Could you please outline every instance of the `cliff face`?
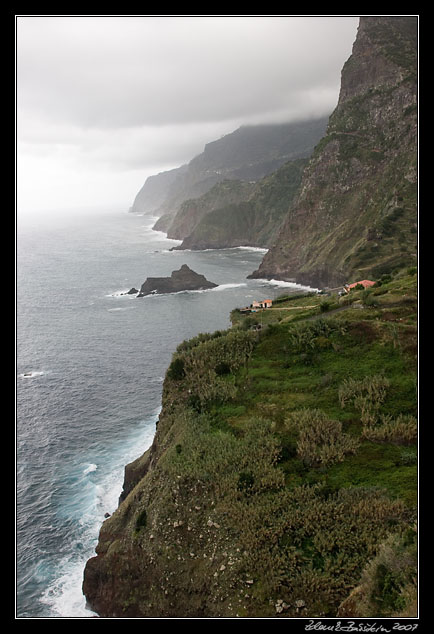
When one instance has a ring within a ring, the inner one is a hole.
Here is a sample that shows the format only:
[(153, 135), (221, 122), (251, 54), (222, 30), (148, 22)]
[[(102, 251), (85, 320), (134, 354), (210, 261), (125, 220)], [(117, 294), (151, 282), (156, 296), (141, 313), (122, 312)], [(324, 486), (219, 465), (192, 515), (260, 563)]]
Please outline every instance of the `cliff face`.
[(318, 144), (305, 171), (300, 190), (286, 218), (276, 242), (266, 255), (260, 267), (252, 276), (296, 281), (318, 287), (333, 286), (358, 278), (374, 277), (416, 262), (417, 183), (417, 17), (362, 17), (351, 56), (343, 67), (339, 102), (329, 121), (326, 135)]
[[(135, 618), (333, 617), (338, 614), (358, 617), (398, 615), (416, 595), (414, 509), (417, 499), (417, 397), (415, 387), (417, 375), (416, 277), (408, 275), (383, 284), (370, 294), (371, 306), (364, 307), (359, 301), (368, 302), (366, 291), (351, 291), (350, 301), (359, 302), (357, 311), (348, 304), (329, 318), (321, 309), (323, 297), (313, 295), (275, 304), (282, 309), (266, 310), (261, 317), (268, 326), (258, 333), (248, 329), (250, 318), (238, 316), (238, 323), (226, 331), (199, 335), (179, 346), (165, 376), (161, 411), (153, 444), (145, 454), (126, 467), (124, 489), (118, 509), (102, 524), (95, 556), (88, 561), (84, 573), (83, 591), (91, 607), (102, 617)], [(370, 601), (355, 601), (351, 590), (361, 585)]]
[[(326, 313), (331, 304), (318, 295), (284, 301), (260, 315), (267, 327), (255, 333), (244, 316), (229, 331), (200, 335), (178, 347), (165, 378), (161, 412), (153, 444), (146, 453), (126, 468), (124, 489), (118, 509), (102, 524), (95, 556), (86, 563), (82, 592), (99, 616), (133, 618), (334, 617), (338, 614), (362, 617), (416, 616), (415, 525), (417, 494), (417, 296), (416, 279), (409, 272), (372, 289), (351, 291), (330, 319)], [(415, 21), (411, 18), (362, 18), (353, 52), (343, 70), (340, 102), (306, 170), (297, 199), (287, 216), (275, 247), (268, 254), (258, 274), (328, 285), (354, 274), (386, 270), (413, 262), (416, 183)], [(403, 568), (402, 541), (410, 551)], [(404, 611), (407, 592), (411, 612)]]
[[(148, 207), (159, 219), (155, 225), (156, 230), (167, 231), (180, 207), (184, 201), (200, 197), (207, 192), (217, 183), (226, 180), (256, 181), (275, 171), (286, 161), (309, 156), (326, 129), (327, 116), (314, 120), (289, 123), (251, 126), (243, 126), (231, 133), (206, 145), (203, 152), (195, 157), (186, 166), (148, 178), (133, 206), (131, 211), (142, 211)], [(159, 202), (158, 208), (154, 202), (150, 206), (147, 200), (148, 195), (150, 200)]]
[[(299, 159), (286, 163), (272, 174), (242, 190), (237, 187), (237, 191), (244, 195), (244, 200), (233, 200), (223, 205), (223, 200), (215, 197), (214, 191), (220, 186), (214, 188), (205, 196), (185, 204), (181, 209), (186, 211), (190, 220), (189, 233), (183, 237), (183, 243), (175, 249), (192, 249), (225, 248), (239, 246), (267, 247), (271, 245), (277, 234), (293, 198), (299, 187), (302, 175), (307, 159)], [(180, 217), (182, 212), (178, 212), (170, 230)], [(211, 209), (208, 200), (213, 200), (214, 204)], [(192, 214), (192, 207), (196, 213)]]
[(246, 181), (236, 180), (225, 180), (216, 184), (205, 194), (197, 198), (188, 200), (182, 203), (167, 232), (168, 238), (177, 239), (184, 239), (192, 233), (204, 216), (218, 209), (247, 200), (248, 200), (255, 188), (255, 184)]
[(183, 166), (154, 175), (147, 178), (144, 184), (137, 194), (131, 207), (129, 212), (136, 213), (140, 213), (148, 215), (154, 215), (166, 199), (168, 190), (172, 187), (177, 180), (182, 178), (188, 166), (184, 165)]

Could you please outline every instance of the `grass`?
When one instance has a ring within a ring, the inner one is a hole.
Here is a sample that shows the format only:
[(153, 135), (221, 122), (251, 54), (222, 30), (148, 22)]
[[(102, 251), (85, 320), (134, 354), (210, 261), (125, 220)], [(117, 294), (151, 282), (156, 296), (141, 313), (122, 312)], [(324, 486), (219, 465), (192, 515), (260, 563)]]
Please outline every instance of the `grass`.
[[(291, 486), (306, 479), (311, 482), (325, 481), (334, 489), (361, 486), (383, 488), (393, 497), (402, 498), (409, 507), (416, 503), (417, 466), (401, 460), (402, 447), (386, 443), (362, 442), (355, 455), (348, 455), (343, 462), (330, 466), (327, 472), (304, 469), (294, 454), (295, 436), (282, 431), (282, 422), (289, 413), (305, 408), (319, 409), (343, 425), (342, 431), (357, 437), (361, 435), (363, 425), (360, 421), (360, 412), (352, 405), (341, 408), (338, 395), (339, 387), (349, 376), (356, 380), (383, 374), (387, 377), (389, 384), (381, 409), (383, 415), (396, 418), (401, 414), (417, 415), (416, 375), (414, 369), (414, 350), (407, 351), (403, 342), (417, 336), (413, 326), (417, 304), (417, 279), (412, 271), (409, 275), (404, 273), (395, 277), (389, 276), (373, 292), (377, 291), (375, 307), (356, 310), (350, 309), (328, 316), (328, 322), (331, 326), (324, 336), (309, 332), (311, 322), (292, 316), (280, 321), (280, 311), (265, 311), (271, 327), (261, 333), (250, 360), (248, 371), (239, 379), (243, 389), (239, 389), (231, 404), (229, 424), (240, 429), (258, 411), (272, 422), (281, 442), (283, 458), (279, 465)], [(308, 297), (282, 298), (279, 307), (305, 306), (307, 302), (317, 304), (313, 312), (322, 320), (327, 320), (327, 314), (319, 313), (323, 296)], [(365, 291), (352, 291), (352, 299), (356, 302), (371, 295)], [(308, 334), (299, 335), (300, 347), (290, 340), (295, 328)], [(227, 414), (222, 408), (219, 412), (223, 418)]]
[[(383, 283), (378, 306), (355, 310), (350, 305), (338, 312), (320, 312), (321, 296), (287, 300), (290, 305), (317, 304), (307, 318), (278, 320), (278, 311), (266, 312), (270, 324), (259, 333), (243, 330), (241, 317), (229, 331), (197, 337), (179, 346), (175, 358), (183, 359), (166, 376), (152, 468), (103, 527), (118, 535), (121, 523), (127, 525), (134, 540), (150, 558), (155, 581), (153, 586), (140, 586), (142, 605), (161, 604), (170, 615), (170, 603), (180, 592), (206, 602), (206, 616), (274, 617), (276, 600), (284, 600), (288, 606), (283, 616), (298, 617), (296, 602), (303, 599), (307, 617), (336, 616), (339, 607), (390, 535), (399, 538), (413, 525), (417, 499), (417, 445), (366, 441), (359, 400), (339, 398), (347, 379), (365, 386), (375, 384), (375, 377), (386, 377), (384, 395), (375, 402), (377, 419), (417, 414), (415, 349), (408, 342), (414, 335), (411, 319), (417, 305), (405, 301), (405, 295), (416, 296), (416, 277), (403, 275)], [(394, 298), (394, 322), (384, 318), (392, 307), (383, 300), (389, 295)], [(390, 572), (372, 582), (383, 591)], [(411, 608), (392, 594), (393, 603), (404, 611)], [(134, 495), (144, 515), (132, 514)], [(361, 299), (362, 290), (352, 297)]]

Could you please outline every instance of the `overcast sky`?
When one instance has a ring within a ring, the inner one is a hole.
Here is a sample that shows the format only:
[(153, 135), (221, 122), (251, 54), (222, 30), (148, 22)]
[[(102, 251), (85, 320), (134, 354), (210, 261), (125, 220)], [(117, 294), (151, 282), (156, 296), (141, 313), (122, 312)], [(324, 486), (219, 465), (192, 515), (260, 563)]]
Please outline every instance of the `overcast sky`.
[(203, 150), (205, 144), (233, 131), (243, 124), (289, 121), (330, 114), (337, 104), (342, 66), (351, 53), (360, 18), (353, 16), (29, 16), (17, 16), (17, 194), (18, 212), (108, 205), (127, 210), (147, 176), (187, 163)]

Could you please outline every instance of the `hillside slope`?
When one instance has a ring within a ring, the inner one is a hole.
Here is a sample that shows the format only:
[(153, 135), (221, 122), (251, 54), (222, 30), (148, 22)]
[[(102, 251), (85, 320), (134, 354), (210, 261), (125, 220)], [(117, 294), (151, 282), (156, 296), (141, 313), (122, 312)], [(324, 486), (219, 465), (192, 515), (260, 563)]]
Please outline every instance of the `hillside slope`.
[(277, 124), (242, 126), (233, 132), (207, 144), (203, 152), (195, 157), (186, 166), (148, 178), (136, 198), (130, 211), (144, 213), (147, 209), (160, 218), (154, 227), (158, 230), (167, 231), (174, 217), (183, 202), (203, 195), (217, 183), (224, 180), (256, 181), (273, 172), (287, 161), (310, 156), (314, 147), (324, 134), (326, 128), (328, 116), (312, 120)]
[[(189, 233), (184, 237), (183, 243), (176, 249), (194, 249), (223, 248), (239, 246), (267, 247), (271, 245), (279, 230), (294, 196), (299, 188), (302, 174), (308, 159), (299, 159), (286, 163), (272, 174), (265, 177), (258, 182), (241, 191), (237, 181), (228, 181), (227, 186), (245, 195), (244, 199), (232, 201), (223, 205), (221, 199), (216, 201), (218, 184), (205, 196), (184, 204), (176, 216), (168, 233), (169, 237), (181, 237), (181, 233), (173, 230), (174, 225), (187, 216), (190, 220)], [(208, 200), (214, 200), (213, 209), (209, 205)]]
[(334, 286), (348, 280), (373, 277), (416, 263), (417, 235), (417, 17), (362, 17), (351, 56), (343, 67), (339, 102), (329, 121), (326, 135), (317, 146), (305, 171), (301, 187), (276, 241), (252, 277), (284, 279), (319, 287)]
[(163, 406), (152, 447), (127, 468), (122, 500), (116, 512), (102, 524), (96, 555), (86, 564), (83, 589), (91, 608), (104, 617), (206, 618), (251, 617), (415, 616), (417, 607), (416, 577), (417, 427), (417, 305), (415, 276), (403, 275), (367, 291), (354, 291), (339, 304), (329, 297), (326, 312), (322, 295), (281, 301), (263, 313), (263, 330), (250, 331), (250, 318), (234, 312), (234, 326), (227, 331), (198, 336), (180, 345), (167, 372), (163, 392)]
[(126, 467), (124, 487), (118, 509), (102, 524), (95, 556), (86, 563), (82, 589), (91, 607), (102, 617), (153, 618), (295, 618), (302, 617), (401, 618), (417, 616), (417, 386), (418, 314), (416, 258), (416, 21), (410, 17), (362, 17), (352, 55), (343, 69), (340, 99), (327, 131), (305, 169), (299, 191), (275, 243), (254, 275), (297, 279), (314, 287), (370, 278), (376, 285), (351, 290), (346, 296), (315, 294), (274, 299), (272, 308), (248, 315), (234, 309), (231, 329), (199, 335), (179, 345), (165, 376), (161, 411), (153, 444), (141, 457)]

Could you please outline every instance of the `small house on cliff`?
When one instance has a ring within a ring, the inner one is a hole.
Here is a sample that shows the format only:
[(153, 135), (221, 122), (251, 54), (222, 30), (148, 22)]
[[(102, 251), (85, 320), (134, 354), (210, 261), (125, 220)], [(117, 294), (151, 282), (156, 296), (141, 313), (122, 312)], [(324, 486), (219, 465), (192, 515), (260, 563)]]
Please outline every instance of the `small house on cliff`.
[(370, 287), (374, 285), (375, 283), (374, 281), (368, 280), (363, 280), (350, 284), (348, 284), (344, 285), (344, 292), (348, 293), (354, 288), (360, 285), (365, 289)]
[(267, 300), (258, 301), (254, 300), (250, 306), (249, 306), (239, 309), (241, 314), (247, 314), (272, 307), (272, 300), (270, 299), (265, 299)]
[(272, 301), (271, 299), (267, 299), (265, 300), (252, 302), (251, 307), (252, 308), (259, 308), (263, 309), (270, 308), (272, 305)]

